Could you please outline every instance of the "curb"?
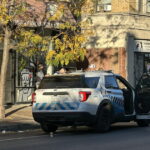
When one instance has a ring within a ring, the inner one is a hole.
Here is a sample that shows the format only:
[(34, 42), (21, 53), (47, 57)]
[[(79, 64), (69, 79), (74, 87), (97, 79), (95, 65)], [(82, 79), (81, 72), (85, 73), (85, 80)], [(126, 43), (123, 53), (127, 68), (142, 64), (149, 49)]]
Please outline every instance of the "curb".
[(20, 132), (28, 130), (31, 130), (40, 129), (40, 125), (39, 124), (25, 123), (19, 123), (7, 125), (5, 123), (4, 126), (2, 122), (2, 125), (0, 121), (0, 131), (1, 133), (10, 132)]

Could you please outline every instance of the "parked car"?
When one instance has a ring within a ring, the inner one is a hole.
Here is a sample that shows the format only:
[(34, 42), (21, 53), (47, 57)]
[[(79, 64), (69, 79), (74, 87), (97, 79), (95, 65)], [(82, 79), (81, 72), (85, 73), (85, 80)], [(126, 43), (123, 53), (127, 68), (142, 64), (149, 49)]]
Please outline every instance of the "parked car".
[(32, 110), (34, 119), (41, 124), (41, 128), (46, 132), (56, 131), (59, 126), (85, 125), (93, 127), (99, 132), (105, 132), (109, 130), (111, 124), (115, 122), (125, 121), (129, 121), (133, 120), (137, 122), (141, 126), (148, 126), (147, 119), (143, 116), (138, 119), (135, 107), (135, 92), (131, 85), (121, 76), (108, 71), (95, 71), (93, 72), (77, 72), (66, 74), (61, 74), (53, 75), (48, 77), (44, 77), (40, 84), (39, 88), (33, 93), (32, 98), (33, 102), (33, 106)]

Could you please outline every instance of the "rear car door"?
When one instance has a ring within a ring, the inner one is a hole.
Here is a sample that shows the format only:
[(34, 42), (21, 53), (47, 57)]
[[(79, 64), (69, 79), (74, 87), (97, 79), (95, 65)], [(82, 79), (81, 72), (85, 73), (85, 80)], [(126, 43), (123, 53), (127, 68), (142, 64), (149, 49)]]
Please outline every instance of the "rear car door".
[(114, 110), (116, 117), (124, 114), (124, 99), (122, 90), (119, 89), (116, 79), (114, 75), (108, 75), (106, 76), (105, 77), (105, 86), (107, 95), (109, 96), (112, 102), (114, 109)]
[(119, 88), (123, 93), (124, 101), (124, 106), (125, 114), (128, 115), (132, 115), (134, 112), (134, 101), (135, 97), (134, 90), (130, 84), (122, 77), (120, 76), (116, 76), (116, 80), (118, 84)]

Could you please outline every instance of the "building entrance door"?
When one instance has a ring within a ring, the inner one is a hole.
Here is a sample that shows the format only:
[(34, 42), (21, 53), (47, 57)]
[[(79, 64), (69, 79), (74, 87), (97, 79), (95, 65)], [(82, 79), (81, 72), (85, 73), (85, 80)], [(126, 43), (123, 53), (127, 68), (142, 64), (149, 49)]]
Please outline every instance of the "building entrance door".
[(138, 52), (135, 53), (134, 62), (135, 60), (134, 65), (134, 69), (135, 73), (134, 71), (135, 79), (135, 84), (136, 86), (143, 73), (150, 72), (150, 53)]
[(136, 86), (138, 82), (144, 71), (144, 60), (143, 53), (137, 52), (133, 55), (135, 55), (134, 58), (135, 58), (134, 61), (134, 80), (135, 78), (134, 82), (135, 80), (135, 84)]

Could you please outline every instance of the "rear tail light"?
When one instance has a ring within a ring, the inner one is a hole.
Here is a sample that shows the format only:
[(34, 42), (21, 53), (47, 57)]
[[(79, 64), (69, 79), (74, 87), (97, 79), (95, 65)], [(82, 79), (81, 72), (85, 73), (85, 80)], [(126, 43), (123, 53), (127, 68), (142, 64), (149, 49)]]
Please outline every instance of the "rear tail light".
[(32, 103), (31, 101), (32, 104), (36, 102), (36, 93), (32, 93)]
[(79, 93), (80, 97), (80, 101), (82, 102), (86, 101), (91, 94), (91, 92), (80, 91)]

